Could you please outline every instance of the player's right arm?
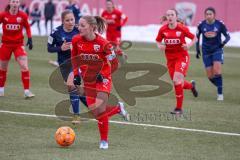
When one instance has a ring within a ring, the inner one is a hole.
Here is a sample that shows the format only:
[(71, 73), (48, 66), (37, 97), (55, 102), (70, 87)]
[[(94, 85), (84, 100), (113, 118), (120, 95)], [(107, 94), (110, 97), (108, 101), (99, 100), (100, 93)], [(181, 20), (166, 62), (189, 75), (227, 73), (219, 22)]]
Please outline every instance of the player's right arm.
[(78, 41), (77, 37), (74, 37), (72, 40), (72, 44), (71, 57), (71, 61), (73, 69), (74, 77), (78, 76), (79, 75), (79, 71), (78, 71), (80, 66), (81, 65), (77, 63), (81, 61), (77, 59), (81, 58), (78, 56), (77, 47), (77, 41)]
[(2, 11), (0, 14), (0, 24), (3, 23), (3, 18), (4, 16)]
[(162, 41), (164, 37), (163, 31), (163, 27), (161, 27), (156, 38), (157, 45), (160, 50), (164, 51), (166, 48), (166, 46)]
[(77, 86), (81, 85), (81, 78), (79, 74), (80, 63), (78, 63), (82, 61), (80, 61), (80, 57), (78, 55), (78, 51), (77, 47), (78, 49), (77, 43), (78, 45), (78, 38), (76, 37), (75, 36), (72, 40), (72, 45), (71, 56), (71, 60), (73, 71), (74, 76), (73, 83), (75, 85), (79, 85)]
[(196, 46), (196, 58), (200, 58), (201, 52), (200, 51), (200, 47), (199, 42), (200, 44), (199, 40), (200, 42), (200, 36), (202, 32), (201, 33), (201, 28), (202, 22), (200, 23), (199, 24), (197, 28), (196, 37), (197, 37)]
[(52, 53), (61, 52), (61, 46), (56, 46), (56, 33), (55, 35), (56, 31), (53, 32), (53, 34), (52, 32), (48, 38), (48, 44), (47, 49), (49, 53)]

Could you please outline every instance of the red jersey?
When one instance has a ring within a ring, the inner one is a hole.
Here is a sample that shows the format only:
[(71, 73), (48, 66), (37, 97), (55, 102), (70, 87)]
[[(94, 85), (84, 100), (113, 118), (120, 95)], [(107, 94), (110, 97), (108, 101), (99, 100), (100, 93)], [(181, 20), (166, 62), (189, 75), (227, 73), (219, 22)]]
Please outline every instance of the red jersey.
[(8, 10), (0, 13), (0, 25), (2, 22), (3, 34), (2, 39), (2, 43), (11, 44), (18, 44), (22, 45), (24, 40), (23, 31), (23, 27), (24, 29), (25, 27), (28, 38), (31, 38), (31, 31), (30, 26), (28, 22), (28, 18), (27, 14), (21, 11), (17, 11), (19, 12), (15, 15), (11, 15)]
[(128, 17), (120, 11), (116, 9), (114, 9), (110, 14), (107, 10), (103, 11), (102, 15), (101, 15), (104, 19), (108, 20), (112, 20), (115, 22), (111, 24), (108, 24), (107, 28), (107, 32), (118, 31), (120, 31), (120, 27), (124, 25), (125, 25), (126, 21), (127, 23)]
[(157, 36), (156, 41), (158, 42), (162, 42), (163, 39), (166, 46), (165, 52), (167, 58), (172, 58), (181, 56), (183, 54), (188, 54), (188, 52), (181, 47), (183, 46), (181, 45), (186, 44), (185, 38), (188, 37), (186, 38), (194, 39), (195, 35), (191, 33), (187, 27), (183, 25), (178, 23), (176, 28), (174, 29), (170, 29), (167, 24), (161, 27)]
[(83, 37), (79, 35), (74, 36), (72, 40), (72, 44), (73, 46), (71, 54), (72, 63), (74, 72), (74, 75), (78, 75), (78, 71), (79, 67), (81, 69), (83, 78), (86, 83), (86, 78), (90, 78), (92, 83), (96, 80), (96, 75), (99, 73), (105, 77), (111, 77), (111, 67), (109, 61), (115, 58), (115, 56), (114, 52), (110, 48), (109, 42), (102, 37), (100, 35), (96, 34), (96, 38), (92, 41), (88, 41)]

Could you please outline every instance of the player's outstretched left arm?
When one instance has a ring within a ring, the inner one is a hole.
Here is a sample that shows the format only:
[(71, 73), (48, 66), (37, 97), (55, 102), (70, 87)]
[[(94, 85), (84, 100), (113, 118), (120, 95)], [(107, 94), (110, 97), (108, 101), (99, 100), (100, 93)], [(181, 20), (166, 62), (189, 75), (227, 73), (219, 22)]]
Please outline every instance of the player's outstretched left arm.
[(194, 34), (192, 34), (188, 28), (184, 26), (183, 28), (183, 32), (184, 32), (186, 37), (192, 40), (191, 41), (190, 43), (186, 43), (182, 45), (182, 47), (184, 50), (188, 50), (189, 49), (196, 43), (198, 39), (197, 38)]
[[(111, 73), (113, 73), (120, 67), (119, 60), (118, 61), (117, 56), (114, 49), (112, 45), (106, 45), (108, 46), (104, 48), (107, 50), (105, 50), (107, 61), (108, 59), (108, 63), (111, 67)], [(99, 78), (98, 76), (97, 78)]]
[(33, 45), (32, 38), (31, 29), (30, 25), (28, 21), (28, 17), (27, 14), (24, 18), (24, 27), (25, 27), (28, 39), (26, 46), (27, 45), (30, 51), (31, 49), (32, 51)]
[(227, 44), (230, 39), (230, 35), (226, 27), (223, 22), (221, 22), (222, 26), (222, 33), (225, 37), (225, 40), (222, 42), (220, 47), (222, 48), (226, 45), (224, 44)]
[(197, 39), (196, 44), (196, 58), (199, 59), (201, 55), (200, 48), (200, 44), (199, 46), (200, 41), (199, 43), (200, 39), (201, 31), (201, 26), (200, 28), (201, 23), (200, 23), (197, 28), (197, 32), (196, 35)]
[(123, 26), (127, 23), (128, 19), (128, 17), (124, 14), (122, 14), (121, 17), (122, 21), (121, 22), (121, 26)]

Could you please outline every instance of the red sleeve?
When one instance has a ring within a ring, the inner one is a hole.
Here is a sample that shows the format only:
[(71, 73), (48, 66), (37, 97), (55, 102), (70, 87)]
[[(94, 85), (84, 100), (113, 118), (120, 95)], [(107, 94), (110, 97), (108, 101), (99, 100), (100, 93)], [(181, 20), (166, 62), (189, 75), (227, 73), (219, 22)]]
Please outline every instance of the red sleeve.
[(128, 19), (128, 17), (124, 14), (121, 12), (120, 11), (121, 24), (121, 26), (123, 26), (127, 23)]
[(110, 62), (111, 64), (111, 73), (114, 73), (117, 69), (118, 71), (119, 64), (119, 60), (116, 58)]
[(105, 11), (103, 11), (101, 15), (101, 17), (106, 18), (104, 17), (105, 15)]
[(116, 54), (114, 50), (114, 48), (112, 44), (108, 42), (105, 42), (104, 46), (105, 50), (104, 49), (106, 59), (110, 62), (111, 66), (111, 73), (115, 72), (118, 68), (119, 62), (117, 58)]
[(29, 38), (31, 38), (32, 37), (30, 23), (29, 25), (28, 18), (28, 17), (25, 13), (23, 16), (24, 22), (23, 23), (25, 24), (23, 24), (26, 30), (27, 36)]
[(191, 33), (189, 29), (185, 26), (182, 26), (183, 31), (186, 37), (191, 38), (189, 39), (194, 39), (195, 35)]
[(3, 23), (4, 12), (1, 12), (0, 15), (0, 24)]
[(79, 74), (78, 69), (79, 71), (79, 66), (77, 62), (78, 62), (77, 58), (78, 60), (77, 53), (77, 37), (74, 37), (72, 40), (72, 44), (71, 57), (71, 61), (73, 69), (74, 76), (80, 75)]
[(160, 28), (157, 36), (156, 39), (157, 42), (162, 42), (163, 37), (164, 39), (163, 31), (162, 30), (164, 29)]

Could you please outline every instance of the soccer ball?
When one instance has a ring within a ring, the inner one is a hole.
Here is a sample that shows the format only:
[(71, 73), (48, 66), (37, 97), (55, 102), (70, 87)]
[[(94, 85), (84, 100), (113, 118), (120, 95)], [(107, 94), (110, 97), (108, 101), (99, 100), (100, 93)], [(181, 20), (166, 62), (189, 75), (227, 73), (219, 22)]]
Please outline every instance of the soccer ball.
[(59, 143), (59, 145), (64, 147), (69, 146), (74, 143), (75, 137), (75, 133), (73, 129), (67, 126), (62, 127), (58, 128), (58, 129), (55, 134), (55, 139), (57, 143), (58, 145)]

